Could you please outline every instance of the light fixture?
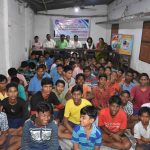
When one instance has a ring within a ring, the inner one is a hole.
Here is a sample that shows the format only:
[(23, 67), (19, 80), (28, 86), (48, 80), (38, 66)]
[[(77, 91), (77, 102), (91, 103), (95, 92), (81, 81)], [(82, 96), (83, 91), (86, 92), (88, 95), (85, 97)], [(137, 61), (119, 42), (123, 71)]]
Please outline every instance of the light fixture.
[(80, 7), (79, 9), (79, 7), (74, 7), (74, 10), (76, 13), (79, 12)]

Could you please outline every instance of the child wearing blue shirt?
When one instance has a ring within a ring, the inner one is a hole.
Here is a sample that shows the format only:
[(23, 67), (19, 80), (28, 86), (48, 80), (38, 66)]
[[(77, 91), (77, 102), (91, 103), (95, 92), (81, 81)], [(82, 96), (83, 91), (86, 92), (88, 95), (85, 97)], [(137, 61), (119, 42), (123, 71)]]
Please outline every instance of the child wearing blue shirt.
[(96, 119), (97, 115), (97, 111), (95, 107), (93, 106), (87, 106), (83, 108), (82, 108), (80, 112), (81, 116), (80, 120), (81, 122), (81, 124), (76, 126), (73, 131), (72, 137), (73, 147), (74, 150), (100, 150), (101, 142), (102, 137), (100, 129), (97, 127), (96, 126), (94, 122)]

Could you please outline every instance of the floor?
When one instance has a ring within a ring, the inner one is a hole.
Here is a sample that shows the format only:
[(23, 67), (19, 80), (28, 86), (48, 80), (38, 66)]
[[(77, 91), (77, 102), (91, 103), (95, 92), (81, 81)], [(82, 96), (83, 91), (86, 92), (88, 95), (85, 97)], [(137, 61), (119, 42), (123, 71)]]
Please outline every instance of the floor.
[[(70, 140), (62, 139), (64, 140), (59, 140), (59, 144), (60, 144), (62, 150), (72, 150), (73, 145), (71, 141)], [(129, 133), (125, 135), (128, 136), (128, 137), (130, 140), (132, 144), (132, 148), (131, 146), (130, 150), (135, 150), (135, 142), (134, 138), (132, 134), (131, 135), (129, 130), (128, 132)], [(101, 146), (100, 150), (116, 150), (118, 149), (108, 148), (110, 147)]]

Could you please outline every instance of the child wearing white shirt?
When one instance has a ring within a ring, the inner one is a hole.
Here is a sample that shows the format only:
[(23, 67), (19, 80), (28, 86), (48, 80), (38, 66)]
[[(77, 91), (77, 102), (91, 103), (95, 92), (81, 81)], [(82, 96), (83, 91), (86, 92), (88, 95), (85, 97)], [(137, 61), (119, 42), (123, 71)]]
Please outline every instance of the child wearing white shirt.
[(136, 150), (150, 150), (150, 108), (146, 107), (142, 107), (139, 112), (139, 116), (140, 120), (136, 125), (135, 123), (134, 130), (134, 137), (135, 137), (137, 141)]

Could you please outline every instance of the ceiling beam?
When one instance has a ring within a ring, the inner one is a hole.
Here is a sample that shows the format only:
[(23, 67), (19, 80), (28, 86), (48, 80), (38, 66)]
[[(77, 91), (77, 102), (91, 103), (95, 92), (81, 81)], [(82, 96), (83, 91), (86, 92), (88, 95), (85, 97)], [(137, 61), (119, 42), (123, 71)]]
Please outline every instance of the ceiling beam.
[(37, 15), (41, 15), (50, 16), (56, 16), (65, 17), (72, 18), (85, 17), (109, 17), (106, 15), (87, 15), (89, 16), (85, 15), (68, 15), (56, 14), (42, 13), (37, 13)]
[(42, 0), (43, 4), (45, 8), (45, 11), (47, 11), (47, 7), (45, 1), (46, 0)]

